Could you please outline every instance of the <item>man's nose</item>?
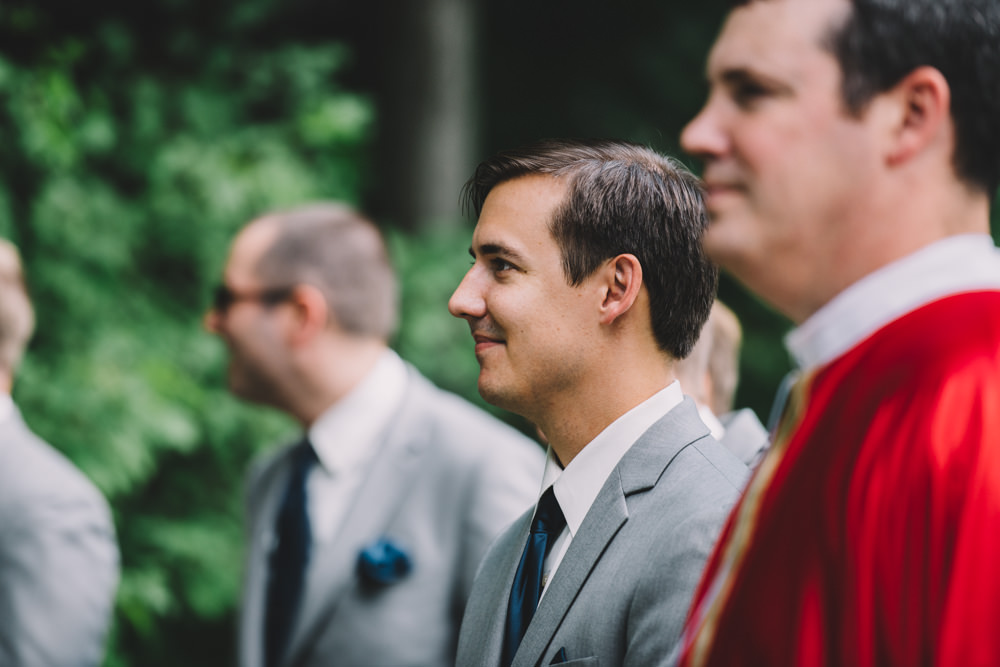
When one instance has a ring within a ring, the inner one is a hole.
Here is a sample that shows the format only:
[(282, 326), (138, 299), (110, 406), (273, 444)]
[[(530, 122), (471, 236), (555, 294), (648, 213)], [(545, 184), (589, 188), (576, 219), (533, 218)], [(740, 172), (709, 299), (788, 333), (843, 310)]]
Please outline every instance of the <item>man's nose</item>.
[(485, 303), (477, 283), (476, 273), (477, 267), (473, 266), (467, 272), (449, 300), (448, 304), (449, 312), (455, 317), (467, 319), (479, 318), (485, 316)]
[(724, 151), (725, 140), (719, 127), (713, 105), (708, 101), (699, 112), (684, 128), (681, 134), (680, 143), (684, 151), (693, 156), (701, 158), (705, 158), (718, 155)]

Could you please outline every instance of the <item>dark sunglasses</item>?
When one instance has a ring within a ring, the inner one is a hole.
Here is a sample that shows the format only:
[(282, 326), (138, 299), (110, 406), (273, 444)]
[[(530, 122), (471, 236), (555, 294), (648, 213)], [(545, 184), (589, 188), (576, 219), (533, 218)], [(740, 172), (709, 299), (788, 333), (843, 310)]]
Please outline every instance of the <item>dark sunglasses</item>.
[(276, 288), (268, 288), (254, 291), (238, 292), (223, 284), (214, 287), (212, 306), (217, 313), (224, 313), (234, 304), (241, 301), (250, 301), (262, 303), (266, 305), (275, 305), (287, 299), (291, 294), (294, 288), (290, 287)]

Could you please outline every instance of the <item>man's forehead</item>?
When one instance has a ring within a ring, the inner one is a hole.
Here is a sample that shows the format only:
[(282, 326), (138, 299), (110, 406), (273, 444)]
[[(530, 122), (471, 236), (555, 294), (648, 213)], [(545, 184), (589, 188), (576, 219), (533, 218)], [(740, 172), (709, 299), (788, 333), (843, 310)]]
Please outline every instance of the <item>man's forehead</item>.
[(228, 273), (234, 272), (248, 275), (252, 275), (258, 261), (266, 249), (271, 246), (277, 234), (278, 228), (273, 219), (269, 218), (259, 218), (246, 225), (237, 235), (232, 244), (226, 269)]
[(824, 43), (834, 28), (845, 20), (851, 9), (850, 0), (753, 0), (733, 9), (727, 17), (709, 55), (707, 70), (710, 80), (715, 80), (732, 71), (792, 72), (802, 59), (813, 56), (831, 57)]
[[(469, 252), (474, 258), (478, 256), (500, 255), (512, 260), (521, 259), (531, 244), (531, 239), (534, 230), (529, 227), (531, 223), (519, 219), (516, 224), (508, 225), (494, 217), (485, 221), (481, 218), (475, 227)], [(547, 235), (548, 231), (547, 224), (545, 229)]]
[(536, 174), (532, 173), (518, 176), (501, 182), (495, 185), (485, 199), (480, 216), (480, 220), (492, 209), (533, 209), (537, 210), (554, 209), (565, 197), (568, 185), (565, 177), (548, 174)]
[(548, 236), (552, 218), (556, 210), (564, 202), (568, 187), (564, 180), (552, 175), (532, 174), (519, 177), (500, 183), (491, 190), (484, 203), (473, 236), (473, 245), (510, 245), (510, 238), (531, 237), (543, 232)]

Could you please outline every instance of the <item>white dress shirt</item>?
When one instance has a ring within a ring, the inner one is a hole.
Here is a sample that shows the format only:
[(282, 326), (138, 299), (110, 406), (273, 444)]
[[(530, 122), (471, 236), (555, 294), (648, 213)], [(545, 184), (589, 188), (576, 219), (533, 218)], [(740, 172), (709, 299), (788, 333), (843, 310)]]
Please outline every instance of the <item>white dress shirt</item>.
[(553, 451), (549, 447), (540, 496), (551, 486), (566, 520), (566, 526), (548, 550), (544, 565), (542, 597), (546, 589), (545, 584), (551, 580), (598, 494), (611, 473), (625, 454), (646, 430), (684, 399), (679, 383), (675, 381), (610, 424), (577, 454), (564, 470)]
[(949, 237), (929, 245), (866, 276), (847, 288), (786, 336), (786, 345), (801, 369), (809, 370), (834, 360), (887, 324), (903, 315), (944, 296), (971, 291), (1000, 288), (1000, 254), (989, 235), (970, 234)]
[(12, 398), (9, 394), (0, 394), (0, 423), (3, 423), (13, 413), (14, 405)]
[(365, 477), (367, 464), (375, 454), (384, 432), (403, 399), (408, 375), (406, 365), (394, 351), (386, 349), (372, 370), (348, 395), (325, 411), (308, 429), (308, 435), (320, 463), (310, 470), (307, 487), (310, 522), (314, 541), (321, 544), (332, 540)]

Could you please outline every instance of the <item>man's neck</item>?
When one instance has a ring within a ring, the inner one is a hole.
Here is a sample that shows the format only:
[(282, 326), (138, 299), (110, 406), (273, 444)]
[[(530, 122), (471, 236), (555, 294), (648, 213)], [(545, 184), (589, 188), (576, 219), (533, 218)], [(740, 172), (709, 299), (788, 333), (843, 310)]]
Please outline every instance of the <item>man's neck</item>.
[[(663, 362), (640, 369), (630, 366), (635, 372), (629, 373), (621, 369), (610, 369), (603, 381), (595, 380), (587, 384), (582, 393), (546, 407), (545, 413), (537, 419), (537, 423), (563, 467), (568, 465), (582, 449), (614, 421), (664, 388), (675, 379), (667, 363)], [(659, 372), (651, 372), (655, 367)]]
[(306, 429), (327, 409), (344, 398), (367, 377), (387, 348), (384, 342), (373, 340), (354, 340), (350, 344), (324, 347), (301, 364), (298, 383), (294, 392), (294, 399), (289, 411)]
[(815, 270), (816, 279), (796, 285), (787, 284), (782, 298), (774, 301), (774, 305), (796, 324), (801, 324), (847, 288), (869, 275), (936, 242), (958, 235), (990, 233), (989, 210), (990, 200), (982, 193), (973, 191), (963, 184), (954, 181), (946, 187), (897, 190), (884, 197), (863, 214), (855, 215), (840, 226), (838, 237), (830, 242), (826, 260), (830, 264), (824, 270)]

